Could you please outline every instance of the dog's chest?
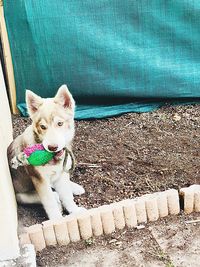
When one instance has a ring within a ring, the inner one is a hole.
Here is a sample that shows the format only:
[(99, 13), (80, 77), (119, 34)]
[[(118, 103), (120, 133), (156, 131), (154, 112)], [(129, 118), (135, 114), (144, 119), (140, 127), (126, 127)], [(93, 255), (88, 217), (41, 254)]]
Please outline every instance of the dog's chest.
[(47, 179), (49, 180), (50, 184), (53, 184), (61, 175), (63, 171), (63, 167), (62, 164), (57, 164), (55, 165), (51, 165), (41, 166), (37, 167), (37, 171), (38, 171), (42, 178)]
[[(59, 162), (55, 164), (47, 164), (44, 166), (39, 166), (38, 165), (37, 170), (43, 179), (48, 179), (50, 184), (53, 186), (53, 185), (61, 176), (63, 172), (64, 168), (63, 163), (64, 159)], [(70, 169), (72, 164), (71, 157), (68, 156), (66, 163), (65, 170), (69, 170)]]

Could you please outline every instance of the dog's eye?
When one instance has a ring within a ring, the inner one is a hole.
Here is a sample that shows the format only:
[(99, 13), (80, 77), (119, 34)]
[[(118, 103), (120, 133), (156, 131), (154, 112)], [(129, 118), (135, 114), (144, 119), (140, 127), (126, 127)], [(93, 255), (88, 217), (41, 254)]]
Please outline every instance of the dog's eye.
[(60, 128), (63, 124), (63, 122), (58, 122), (57, 124)]
[(44, 125), (40, 125), (40, 127), (42, 130), (46, 130), (48, 128)]

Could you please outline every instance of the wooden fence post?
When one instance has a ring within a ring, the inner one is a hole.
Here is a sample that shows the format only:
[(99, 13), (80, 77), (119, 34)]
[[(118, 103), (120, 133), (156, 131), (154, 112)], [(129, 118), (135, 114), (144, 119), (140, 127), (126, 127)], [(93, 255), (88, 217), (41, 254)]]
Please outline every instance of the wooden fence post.
[(2, 45), (4, 61), (5, 63), (6, 77), (8, 85), (8, 89), (10, 104), (12, 113), (15, 114), (19, 113), (16, 104), (16, 89), (14, 76), (14, 72), (13, 67), (11, 54), (8, 36), (6, 26), (4, 15), (3, 2), (3, 0), (0, 0), (0, 34)]

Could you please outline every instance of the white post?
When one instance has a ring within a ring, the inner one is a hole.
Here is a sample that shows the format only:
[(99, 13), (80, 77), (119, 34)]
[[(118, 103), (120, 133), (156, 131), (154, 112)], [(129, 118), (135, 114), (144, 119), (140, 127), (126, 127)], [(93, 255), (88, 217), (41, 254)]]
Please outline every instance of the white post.
[(11, 143), (12, 139), (12, 128), (11, 115), (8, 101), (6, 92), (1, 63), (0, 65), (0, 261), (14, 259), (19, 256), (19, 245), (17, 233), (17, 215), (16, 202), (12, 183), (7, 160), (7, 146)]

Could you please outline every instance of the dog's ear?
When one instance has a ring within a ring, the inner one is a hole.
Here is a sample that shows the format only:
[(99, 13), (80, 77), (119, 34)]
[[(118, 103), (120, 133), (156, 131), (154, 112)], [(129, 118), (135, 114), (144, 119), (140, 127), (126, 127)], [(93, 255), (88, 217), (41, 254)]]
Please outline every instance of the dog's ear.
[(31, 91), (30, 90), (26, 90), (26, 102), (29, 115), (31, 116), (36, 112), (43, 102), (42, 98)]
[(62, 106), (66, 109), (71, 109), (73, 111), (75, 107), (75, 102), (72, 96), (67, 87), (67, 85), (62, 85), (58, 90), (57, 94), (55, 95), (54, 102), (61, 105)]

